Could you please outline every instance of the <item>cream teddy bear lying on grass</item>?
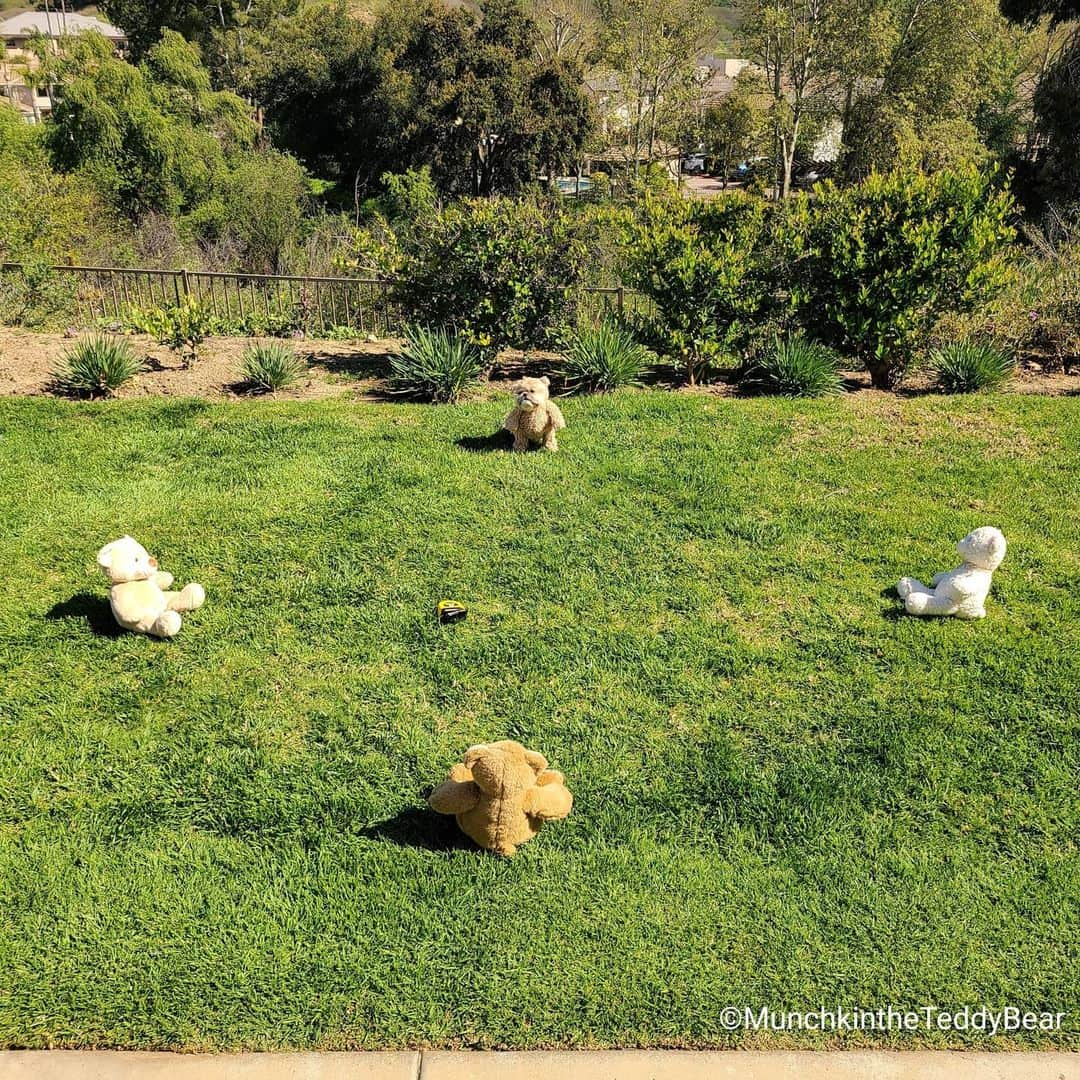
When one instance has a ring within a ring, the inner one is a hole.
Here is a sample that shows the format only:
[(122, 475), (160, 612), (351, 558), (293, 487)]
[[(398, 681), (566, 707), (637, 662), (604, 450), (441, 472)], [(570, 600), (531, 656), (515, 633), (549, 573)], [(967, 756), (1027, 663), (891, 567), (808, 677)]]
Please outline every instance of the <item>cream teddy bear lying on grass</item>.
[(928, 588), (915, 578), (905, 577), (898, 582), (897, 590), (909, 614), (932, 616), (953, 616), (965, 619), (980, 619), (986, 616), (985, 603), (991, 587), (993, 573), (1000, 565), (1006, 553), (1006, 539), (996, 527), (982, 527), (974, 531), (958, 543), (957, 550), (965, 562), (954, 571), (936, 574)]
[(181, 613), (195, 610), (203, 605), (206, 593), (201, 585), (192, 582), (179, 592), (169, 592), (174, 580), (171, 574), (159, 571), (157, 561), (133, 538), (126, 536), (103, 547), (97, 557), (98, 564), (105, 572), (112, 584), (110, 599), (112, 612), (120, 626), (127, 630), (162, 638), (171, 638), (179, 632), (182, 624)]

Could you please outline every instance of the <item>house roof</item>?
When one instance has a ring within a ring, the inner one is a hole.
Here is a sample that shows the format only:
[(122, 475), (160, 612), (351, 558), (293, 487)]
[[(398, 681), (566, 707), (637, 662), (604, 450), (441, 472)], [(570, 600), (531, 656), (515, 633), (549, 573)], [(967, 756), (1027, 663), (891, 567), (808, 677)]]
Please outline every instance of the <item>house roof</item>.
[(17, 15), (0, 22), (0, 39), (25, 38), (37, 33), (50, 37), (59, 37), (65, 34), (79, 34), (90, 31), (95, 31), (112, 40), (127, 40), (124, 31), (111, 24), (99, 19), (79, 14), (68, 13), (66, 16), (59, 12), (29, 12)]

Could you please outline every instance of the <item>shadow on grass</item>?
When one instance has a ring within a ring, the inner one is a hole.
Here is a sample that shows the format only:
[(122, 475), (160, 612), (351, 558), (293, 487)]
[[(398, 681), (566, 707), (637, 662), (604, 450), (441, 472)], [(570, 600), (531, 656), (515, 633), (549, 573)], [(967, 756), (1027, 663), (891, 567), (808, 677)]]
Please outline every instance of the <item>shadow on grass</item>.
[(389, 353), (358, 350), (354, 353), (339, 354), (335, 353), (315, 352), (309, 355), (309, 365), (323, 369), (331, 373), (360, 379), (385, 377), (389, 371)]
[(888, 606), (882, 608), (881, 616), (888, 621), (899, 621), (909, 617), (895, 585), (891, 585), (881, 590), (879, 594), (882, 599), (887, 602)]
[(513, 444), (513, 435), (509, 432), (502, 429), (496, 432), (485, 436), (467, 436), (456, 440), (456, 445), (461, 449), (470, 453), (480, 453), (511, 452)]
[(44, 616), (50, 620), (84, 619), (94, 634), (109, 637), (119, 637), (124, 633), (123, 629), (118, 625), (114, 617), (108, 600), (92, 594), (83, 593), (56, 604)]
[(438, 814), (425, 807), (408, 807), (393, 817), (360, 830), (359, 835), (369, 839), (391, 843), (401, 846), (439, 852), (479, 850), (458, 828), (454, 818)]

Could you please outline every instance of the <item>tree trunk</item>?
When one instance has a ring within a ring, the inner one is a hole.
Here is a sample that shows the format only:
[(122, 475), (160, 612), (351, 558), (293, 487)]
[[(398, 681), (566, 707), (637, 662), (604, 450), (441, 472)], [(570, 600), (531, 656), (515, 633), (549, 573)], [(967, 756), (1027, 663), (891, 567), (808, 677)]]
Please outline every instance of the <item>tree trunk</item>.
[(897, 388), (902, 380), (903, 372), (902, 366), (894, 363), (890, 358), (884, 359), (875, 359), (868, 361), (867, 366), (871, 376), (872, 386), (876, 389), (893, 391)]

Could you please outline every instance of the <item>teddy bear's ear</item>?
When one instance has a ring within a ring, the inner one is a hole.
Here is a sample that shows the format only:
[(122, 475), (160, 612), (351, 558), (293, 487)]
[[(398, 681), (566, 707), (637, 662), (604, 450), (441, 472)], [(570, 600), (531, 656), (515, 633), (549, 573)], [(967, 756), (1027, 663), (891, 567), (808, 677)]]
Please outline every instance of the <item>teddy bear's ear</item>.
[(546, 376), (543, 376), (540, 381), (546, 386), (550, 387), (550, 378)]
[(548, 768), (548, 760), (541, 754), (533, 751), (525, 750), (525, 759), (530, 766), (538, 775)]
[(97, 555), (97, 563), (101, 569), (111, 569), (114, 553), (117, 547), (123, 541), (113, 541), (101, 548)]

